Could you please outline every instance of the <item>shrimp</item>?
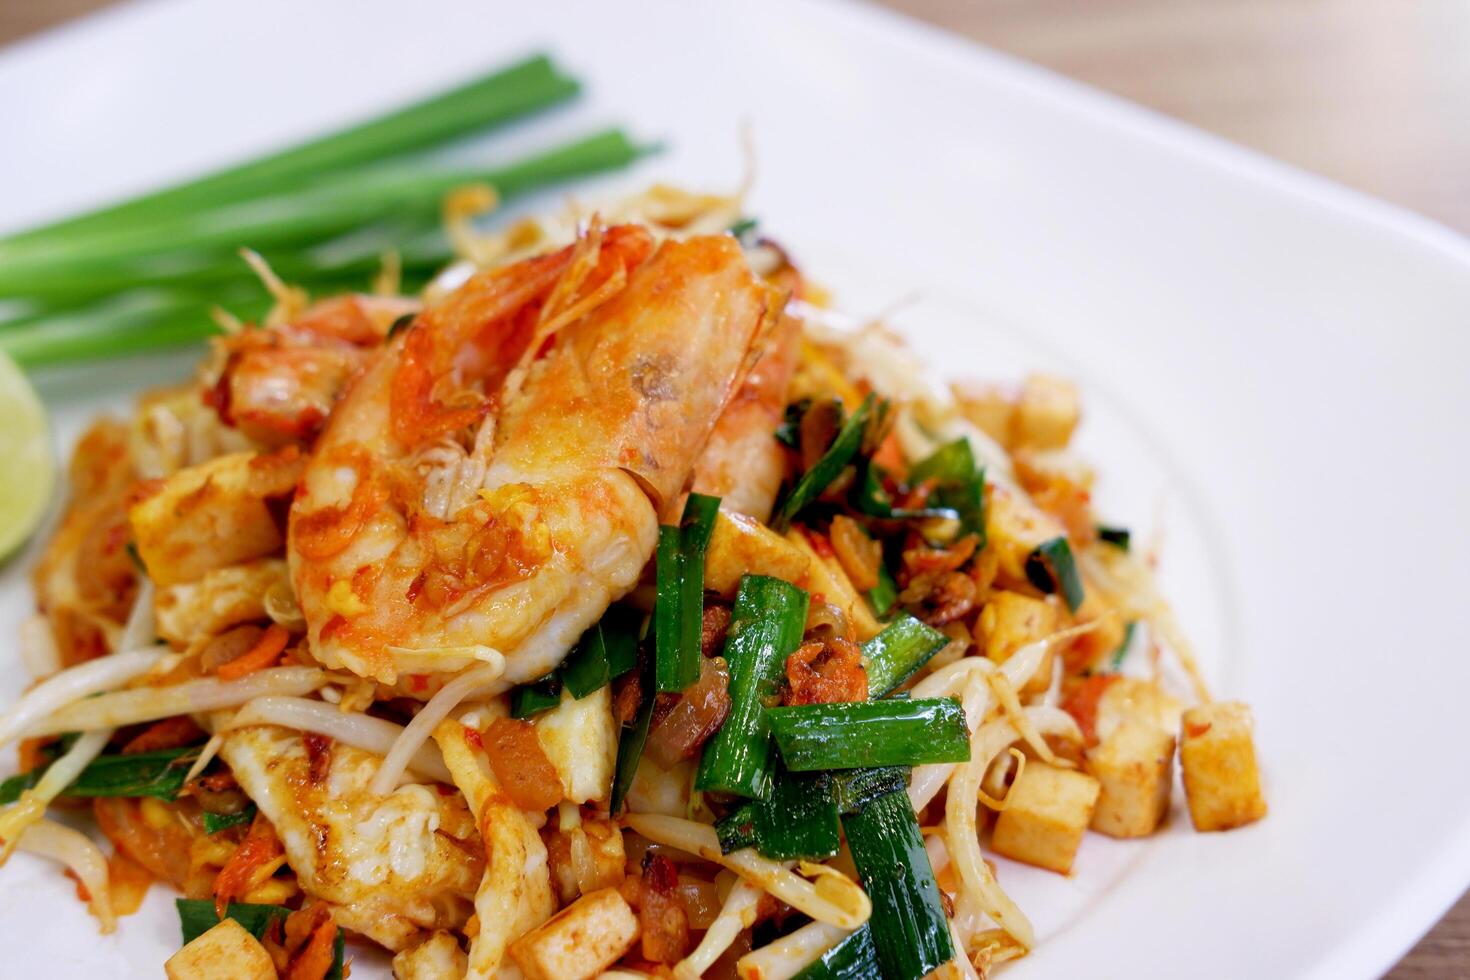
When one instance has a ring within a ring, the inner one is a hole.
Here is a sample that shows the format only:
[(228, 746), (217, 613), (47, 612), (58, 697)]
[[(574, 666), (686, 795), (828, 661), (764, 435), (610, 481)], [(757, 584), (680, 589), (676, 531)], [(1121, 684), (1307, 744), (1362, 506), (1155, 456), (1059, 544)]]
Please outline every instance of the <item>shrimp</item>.
[(785, 413), (788, 386), (797, 360), (801, 330), (800, 320), (783, 314), (772, 332), (766, 349), (719, 418), (704, 451), (696, 465), (693, 490), (722, 498), (722, 507), (764, 521), (768, 520), (786, 470), (785, 453), (774, 434)]
[(366, 365), (374, 349), (381, 344), (395, 318), (417, 311), (418, 303), (410, 299), (347, 294), (315, 304), (290, 323), (278, 327), (246, 330), (216, 341), (224, 361), (213, 381), (205, 377), (204, 399), (223, 421), (262, 446), (309, 442), (319, 433), (339, 396)]
[(609, 604), (633, 588), (657, 541), (657, 516), (683, 489), (718, 416), (742, 380), (773, 303), (729, 235), (666, 241), (657, 250), (643, 227), (593, 225), (572, 247), (476, 275), (396, 337), (338, 405), (305, 472), (289, 517), (288, 561), (316, 659), (390, 686), (409, 674), (401, 692), (423, 698), (488, 646), (505, 655), (498, 690), (548, 673)]

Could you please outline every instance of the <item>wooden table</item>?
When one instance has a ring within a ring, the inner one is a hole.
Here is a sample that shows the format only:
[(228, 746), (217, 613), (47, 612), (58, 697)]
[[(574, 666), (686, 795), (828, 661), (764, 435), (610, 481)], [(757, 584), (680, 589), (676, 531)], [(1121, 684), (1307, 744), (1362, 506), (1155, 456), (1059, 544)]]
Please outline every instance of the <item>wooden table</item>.
[[(1465, 0), (886, 0), (893, 7), (1391, 201), (1470, 234), (1470, 3)], [(1470, 900), (1467, 896), (1388, 975), (1395, 979), (1470, 977)], [(0, 0), (0, 45), (107, 5), (113, 0)]]

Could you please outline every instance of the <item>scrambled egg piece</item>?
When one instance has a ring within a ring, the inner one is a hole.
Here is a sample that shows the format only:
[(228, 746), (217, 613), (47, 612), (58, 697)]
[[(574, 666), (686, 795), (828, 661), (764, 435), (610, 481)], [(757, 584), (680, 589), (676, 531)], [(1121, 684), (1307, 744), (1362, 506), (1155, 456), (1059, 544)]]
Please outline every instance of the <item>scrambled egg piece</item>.
[(262, 725), (228, 734), (220, 751), (239, 783), (273, 824), (304, 892), (332, 905), (337, 922), (397, 952), (423, 939), (425, 930), (463, 928), (484, 869), (483, 849), (472, 815), (461, 794), (426, 785), (405, 784), (386, 796), (374, 796), (366, 790), (382, 757), (325, 739), (309, 748), (305, 736), (280, 728)]

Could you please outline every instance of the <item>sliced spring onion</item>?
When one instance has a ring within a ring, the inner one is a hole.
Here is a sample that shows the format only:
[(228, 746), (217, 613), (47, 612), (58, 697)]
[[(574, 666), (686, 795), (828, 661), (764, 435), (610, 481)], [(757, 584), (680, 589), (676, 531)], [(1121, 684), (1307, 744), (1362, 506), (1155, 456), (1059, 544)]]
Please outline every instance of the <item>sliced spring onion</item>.
[(1124, 661), (1132, 648), (1138, 623), (1137, 621), (1131, 621), (1127, 623), (1124, 636), (1119, 645), (1110, 658), (1108, 670), (1113, 673), (1119, 671)]
[(873, 943), (871, 925), (864, 925), (827, 951), (815, 961), (794, 976), (791, 980), (867, 980), (882, 975), (877, 950)]
[(755, 832), (758, 852), (774, 860), (824, 860), (836, 855), (840, 847), (840, 833), (837, 809), (833, 800), (830, 777), (825, 773), (795, 773), (778, 766), (773, 777), (770, 798), (755, 804)]
[(703, 607), (705, 554), (718, 510), (719, 498), (691, 493), (687, 499), (679, 527), (661, 526), (656, 556), (657, 610), (655, 673), (656, 687), (659, 692), (677, 692), (683, 690), (699, 680), (701, 653), (700, 644)]
[(335, 171), (381, 161), (499, 124), (575, 95), (578, 83), (558, 71), (544, 55), (538, 55), (408, 106), (311, 141), (180, 184), (92, 212), (5, 238), (6, 246), (27, 245), (119, 227), (164, 215), (196, 210), (247, 197), (279, 192)]
[(885, 471), (870, 460), (865, 460), (860, 464), (858, 476), (851, 495), (851, 501), (859, 512), (876, 517), (890, 517), (893, 513), (892, 500), (881, 482)]
[[(614, 816), (619, 813), (630, 789), (646, 744), (656, 698), (653, 688), (653, 665), (649, 662), (643, 665), (638, 681), (642, 697), (639, 709), (631, 724), (624, 725), (620, 730), (609, 809)], [(651, 631), (656, 630), (656, 621), (649, 626)]]
[(726, 721), (706, 745), (695, 778), (695, 789), (766, 799), (770, 789), (771, 738), (763, 707), (774, 695), (784, 670), (785, 659), (798, 647), (806, 622), (809, 600), (805, 592), (782, 580), (765, 576), (746, 575), (739, 586), (724, 651), (729, 666), (731, 706)]
[(1039, 544), (1028, 556), (1025, 563), (1026, 577), (1035, 587), (1048, 594), (1060, 592), (1071, 612), (1076, 612), (1084, 600), (1084, 587), (1069, 543), (1064, 536), (1059, 536)]
[[(72, 797), (153, 797), (165, 800), (174, 800), (184, 783), (185, 777), (201, 747), (170, 749), (142, 753), (102, 755), (92, 761), (66, 789), (62, 795)], [(32, 788), (41, 780), (46, 767), (39, 767), (29, 772), (12, 777), (0, 784), (0, 805), (15, 802), (24, 790)]]
[(791, 706), (767, 709), (765, 715), (786, 766), (794, 772), (967, 761), (969, 757), (969, 731), (961, 702), (951, 698), (925, 698)]
[[(292, 913), (290, 909), (280, 906), (239, 903), (229, 903), (225, 916), (234, 920), (258, 939), (263, 939), (273, 922), (282, 921)], [(183, 945), (186, 945), (218, 924), (220, 920), (217, 916), (213, 900), (175, 899), (180, 920)], [(340, 927), (336, 935), (333, 962), (323, 980), (342, 980), (344, 971), (345, 937)]]
[(715, 824), (722, 855), (747, 847), (757, 847), (758, 841), (756, 830), (756, 808), (761, 801), (746, 800)]
[(876, 615), (881, 618), (889, 614), (897, 602), (898, 596), (897, 586), (892, 574), (885, 563), (880, 562), (878, 572), (878, 584), (868, 591), (867, 595)]
[(842, 815), (858, 813), (870, 802), (880, 796), (905, 790), (909, 783), (911, 770), (906, 766), (889, 766), (831, 772), (833, 801)]
[(915, 486), (932, 478), (938, 482), (928, 501), (932, 507), (956, 511), (959, 518), (962, 534), (974, 534), (980, 536), (979, 546), (984, 547), (986, 532), (984, 518), (984, 469), (977, 466), (968, 439), (961, 437), (938, 448), (929, 456), (914, 465), (909, 472), (909, 482)]
[(800, 449), (800, 424), (802, 418), (810, 407), (812, 399), (808, 398), (803, 398), (786, 406), (782, 422), (778, 426), (775, 432), (776, 439), (791, 449)]
[(632, 611), (621, 607), (612, 607), (597, 624), (587, 631), (558, 670), (561, 680), (576, 699), (584, 698), (636, 667), (638, 624)]
[(204, 812), (202, 819), (203, 828), (206, 834), (214, 834), (226, 829), (250, 823), (253, 819), (257, 808), (253, 805), (247, 805), (238, 812), (231, 814), (218, 814), (210, 812)]
[(840, 474), (860, 448), (868, 421), (874, 410), (876, 396), (870, 393), (840, 428), (832, 443), (814, 465), (800, 477), (773, 517), (771, 526), (778, 531), (784, 531), (794, 517), (819, 496)]
[(561, 677), (554, 671), (536, 680), (516, 687), (511, 691), (511, 717), (518, 719), (525, 719), (556, 707), (560, 703)]
[(868, 924), (883, 977), (895, 980), (918, 980), (954, 957), (954, 948), (940, 893), (916, 818), (906, 792), (896, 791), (877, 797), (857, 813), (842, 817), (843, 828), (863, 887), (873, 903), (873, 914)]
[(935, 654), (950, 642), (947, 636), (910, 615), (904, 614), (862, 645), (867, 674), (870, 698), (876, 700), (884, 697), (899, 687)]
[(1128, 528), (1104, 525), (1098, 525), (1096, 529), (1099, 539), (1115, 546), (1124, 551), (1130, 550), (1131, 544), (1131, 533)]

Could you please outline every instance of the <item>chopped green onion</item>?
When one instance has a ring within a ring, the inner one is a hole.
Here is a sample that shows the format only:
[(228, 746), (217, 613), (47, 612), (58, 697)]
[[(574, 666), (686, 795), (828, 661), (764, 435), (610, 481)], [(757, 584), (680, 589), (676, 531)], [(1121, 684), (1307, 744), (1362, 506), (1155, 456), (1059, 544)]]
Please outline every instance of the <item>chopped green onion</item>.
[(616, 606), (610, 608), (600, 621), (588, 630), (557, 671), (574, 698), (581, 699), (600, 689), (637, 666), (637, 624), (631, 611)]
[(205, 811), (202, 817), (203, 828), (206, 834), (214, 834), (226, 829), (250, 823), (253, 819), (257, 811), (255, 805), (248, 805), (237, 812), (232, 814), (218, 814)]
[(95, 211), (10, 236), (3, 241), (6, 246), (26, 245), (140, 223), (163, 216), (195, 211), (244, 198), (276, 193), (358, 166), (379, 162), (500, 124), (576, 95), (578, 84), (555, 68), (544, 55), (538, 55), (455, 88), (329, 135), (180, 184)]
[(799, 646), (804, 629), (809, 605), (808, 594), (785, 581), (767, 576), (745, 575), (740, 582), (723, 653), (729, 666), (731, 706), (726, 721), (706, 745), (695, 778), (695, 788), (704, 791), (717, 791), (757, 799), (767, 798), (770, 792), (771, 740), (764, 705), (772, 703), (784, 671), (785, 659)]
[(969, 732), (964, 712), (958, 701), (951, 698), (925, 698), (791, 706), (766, 709), (765, 715), (786, 766), (794, 772), (965, 761), (969, 760)]
[(385, 339), (391, 340), (398, 334), (409, 327), (417, 317), (417, 313), (406, 313), (396, 319), (390, 326)]
[(949, 637), (908, 614), (904, 614), (863, 644), (870, 698), (876, 700), (884, 697), (899, 687), (935, 654), (950, 642)]
[[(95, 758), (62, 793), (65, 797), (153, 797), (170, 801), (176, 798), (184, 783), (184, 777), (200, 751), (200, 746), (128, 754), (107, 754)], [(38, 767), (29, 772), (12, 777), (0, 784), (0, 805), (15, 802), (24, 790), (32, 788), (40, 781), (46, 767)]]
[(858, 813), (872, 800), (889, 793), (905, 790), (909, 782), (911, 769), (906, 766), (889, 766), (831, 772), (833, 800), (841, 815)]
[(796, 402), (788, 404), (785, 409), (783, 420), (778, 426), (775, 432), (776, 439), (791, 449), (800, 449), (800, 423), (802, 418), (811, 405), (811, 398), (804, 398)]
[(914, 486), (930, 479), (937, 479), (937, 485), (929, 497), (930, 506), (955, 511), (958, 516), (963, 534), (974, 534), (980, 537), (979, 548), (985, 545), (986, 532), (984, 518), (984, 469), (977, 466), (968, 439), (961, 437), (940, 447), (929, 456), (912, 467), (909, 474), (909, 482)]
[(556, 670), (542, 677), (513, 689), (511, 693), (511, 717), (517, 719), (525, 719), (556, 707), (560, 702), (561, 678)]
[(866, 924), (850, 934), (793, 977), (792, 980), (870, 980), (882, 974), (870, 927)]
[(831, 445), (810, 469), (802, 475), (783, 502), (771, 522), (771, 526), (778, 531), (784, 531), (794, 517), (819, 496), (841, 473), (859, 449), (868, 420), (874, 409), (876, 396), (870, 393), (840, 428)]
[(852, 503), (859, 512), (874, 517), (890, 517), (893, 513), (892, 501), (882, 482), (883, 470), (869, 459), (860, 464), (858, 476), (852, 492)]
[[(631, 723), (623, 725), (620, 731), (610, 802), (609, 812), (614, 815), (619, 814), (635, 776), (647, 740), (656, 699), (653, 687), (653, 669), (651, 658), (645, 656), (640, 659), (638, 682), (641, 699), (638, 711)], [(648, 631), (656, 635), (657, 617), (656, 611), (652, 620), (647, 626)]]
[(1096, 529), (1099, 539), (1115, 546), (1124, 551), (1130, 550), (1131, 544), (1131, 533), (1128, 528), (1104, 525), (1098, 525)]
[(728, 229), (728, 233), (739, 239), (744, 239), (748, 233), (752, 231), (757, 227), (759, 223), (758, 219), (750, 217), (746, 217), (738, 220), (731, 225)]
[(837, 809), (832, 794), (830, 777), (825, 773), (794, 773), (777, 766), (773, 777), (770, 798), (755, 803), (755, 833), (758, 851), (766, 857), (780, 861), (803, 859), (820, 861), (835, 856), (840, 849), (840, 832)]
[(1025, 572), (1032, 585), (1047, 594), (1061, 592), (1070, 611), (1076, 612), (1084, 600), (1084, 589), (1069, 542), (1063, 535), (1041, 543), (1028, 556), (1025, 563)]
[(658, 692), (680, 692), (697, 681), (701, 670), (701, 633), (704, 585), (704, 558), (720, 499), (692, 492), (687, 499), (680, 527), (660, 526), (656, 557), (656, 576), (657, 582), (656, 683)]
[(858, 813), (843, 816), (842, 823), (861, 883), (871, 900), (873, 911), (868, 923), (883, 977), (895, 980), (918, 980), (954, 957), (953, 944), (940, 893), (907, 792), (896, 791), (874, 799)]
[(1138, 623), (1135, 621), (1131, 621), (1126, 624), (1125, 634), (1119, 645), (1110, 657), (1109, 672), (1116, 672), (1120, 670), (1123, 662), (1132, 648)]
[(880, 562), (878, 573), (878, 584), (867, 592), (868, 599), (873, 608), (876, 615), (881, 618), (889, 614), (897, 603), (898, 595), (897, 585), (890, 571), (885, 563)]
[[(290, 909), (280, 906), (238, 903), (229, 903), (225, 916), (234, 920), (258, 939), (263, 939), (273, 923), (284, 919), (292, 913)], [(213, 900), (196, 900), (180, 898), (175, 900), (180, 920), (183, 944), (186, 945), (219, 924)], [(343, 931), (339, 928), (336, 934), (333, 962), (323, 980), (343, 980), (345, 947)]]
[(762, 801), (746, 800), (715, 824), (722, 855), (749, 847), (756, 847), (758, 842), (756, 830), (756, 808)]

